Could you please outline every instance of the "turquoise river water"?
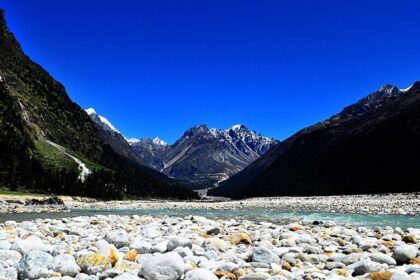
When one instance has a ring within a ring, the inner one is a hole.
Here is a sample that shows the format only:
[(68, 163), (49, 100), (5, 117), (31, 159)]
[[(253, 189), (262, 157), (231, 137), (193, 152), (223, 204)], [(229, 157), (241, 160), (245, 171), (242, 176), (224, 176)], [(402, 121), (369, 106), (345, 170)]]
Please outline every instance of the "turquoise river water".
[(385, 226), (400, 227), (404, 229), (411, 227), (416, 228), (420, 228), (420, 216), (394, 215), (364, 214), (312, 212), (290, 212), (273, 209), (246, 209), (224, 210), (185, 210), (181, 209), (177, 210), (159, 209), (144, 209), (140, 210), (74, 210), (70, 212), (48, 213), (32, 213), (10, 214), (0, 214), (0, 222), (11, 220), (19, 221), (33, 220), (39, 218), (47, 218), (58, 219), (66, 217), (104, 215), (114, 214), (115, 215), (141, 215), (162, 216), (166, 215), (179, 216), (198, 215), (218, 219), (245, 219), (257, 221), (267, 221), (279, 224), (285, 224), (294, 221), (304, 220), (309, 221), (333, 221), (339, 224), (349, 224), (355, 226), (363, 226), (368, 227)]

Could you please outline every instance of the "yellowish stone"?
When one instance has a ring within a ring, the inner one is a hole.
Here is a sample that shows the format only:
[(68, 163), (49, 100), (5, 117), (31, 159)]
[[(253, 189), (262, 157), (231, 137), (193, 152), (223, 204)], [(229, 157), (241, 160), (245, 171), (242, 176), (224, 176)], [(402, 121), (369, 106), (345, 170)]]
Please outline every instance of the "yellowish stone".
[(137, 255), (137, 250), (133, 249), (128, 252), (127, 253), (124, 257), (124, 259), (128, 261), (135, 262), (138, 254)]
[(228, 239), (231, 243), (235, 245), (242, 244), (251, 244), (252, 242), (251, 238), (250, 237), (247, 233), (234, 233), (228, 237)]
[(374, 272), (370, 273), (369, 277), (373, 280), (389, 280), (392, 276), (395, 273), (391, 272), (380, 271), (378, 272)]

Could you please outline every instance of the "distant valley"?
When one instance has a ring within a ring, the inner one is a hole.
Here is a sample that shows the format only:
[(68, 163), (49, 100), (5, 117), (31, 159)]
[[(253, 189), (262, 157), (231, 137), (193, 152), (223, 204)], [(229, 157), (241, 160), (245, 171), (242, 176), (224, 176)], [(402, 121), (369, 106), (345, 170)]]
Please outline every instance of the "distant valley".
[(279, 142), (275, 139), (263, 136), (249, 129), (243, 125), (235, 125), (228, 129), (222, 130), (214, 128), (210, 129), (205, 125), (195, 126), (189, 129), (173, 144), (169, 145), (158, 137), (154, 139), (145, 138), (135, 139), (128, 139), (105, 117), (98, 114), (93, 108), (85, 110), (100, 130), (104, 140), (118, 152), (154, 169), (195, 188), (211, 188), (242, 170), (269, 150)]
[(374, 193), (411, 192), (419, 190), (420, 148), (420, 82), (416, 82), (407, 89), (400, 89), (392, 85), (386, 85), (327, 119), (301, 130), (281, 142), (258, 133), (240, 124), (224, 130), (198, 125), (186, 130), (174, 144), (168, 144), (159, 138), (127, 138), (105, 117), (100, 115), (92, 108), (84, 110), (70, 99), (64, 87), (39, 65), (34, 62), (23, 52), (19, 43), (9, 30), (1, 11), (0, 23), (0, 187), (11, 190), (21, 190), (46, 193), (91, 196), (105, 198), (148, 197), (160, 197), (189, 199), (199, 197), (190, 188), (201, 189), (210, 188), (210, 195), (237, 198), (261, 196), (301, 196)]

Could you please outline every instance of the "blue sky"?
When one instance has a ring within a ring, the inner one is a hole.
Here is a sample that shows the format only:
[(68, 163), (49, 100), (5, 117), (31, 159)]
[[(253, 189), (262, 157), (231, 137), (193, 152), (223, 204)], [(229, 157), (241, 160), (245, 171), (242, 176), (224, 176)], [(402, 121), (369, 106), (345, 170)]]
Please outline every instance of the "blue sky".
[(386, 83), (391, 83), (403, 88), (420, 79), (420, 0), (353, 0), (349, 1), (323, 0), (286, 1), (208, 0), (147, 1), (109, 0), (104, 1), (10, 0), (0, 0), (0, 5), (5, 11), (9, 26), (21, 43), (25, 52), (65, 85), (71, 98), (83, 107), (92, 107), (109, 119), (128, 137), (158, 136), (171, 143), (189, 127), (199, 124), (206, 124), (211, 127), (226, 128), (240, 122), (265, 135), (283, 139), (304, 127), (328, 117)]

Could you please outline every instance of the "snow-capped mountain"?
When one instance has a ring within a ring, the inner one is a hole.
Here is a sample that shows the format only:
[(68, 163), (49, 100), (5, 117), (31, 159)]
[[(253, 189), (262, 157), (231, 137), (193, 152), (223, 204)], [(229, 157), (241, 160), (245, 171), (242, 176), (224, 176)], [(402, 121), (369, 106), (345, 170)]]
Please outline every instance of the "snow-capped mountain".
[(163, 161), (163, 167), (162, 172), (171, 177), (181, 180), (189, 182), (196, 186), (207, 187), (215, 185), (237, 173), (243, 169), (266, 152), (278, 142), (272, 138), (268, 138), (249, 130), (244, 125), (236, 125), (226, 130), (210, 129), (205, 125), (200, 125), (187, 130), (180, 139), (170, 146)]
[(278, 143), (276, 140), (261, 135), (243, 125), (235, 125), (228, 129), (222, 130), (214, 128), (210, 129), (205, 125), (196, 126), (187, 130), (173, 145), (169, 145), (158, 137), (153, 139), (147, 138), (134, 138), (128, 139), (109, 121), (105, 117), (98, 115), (94, 108), (85, 110), (100, 130), (103, 138), (111, 147), (119, 153), (144, 164), (169, 176), (199, 188), (210, 187), (216, 185), (242, 170), (252, 162), (264, 154), (272, 147)]
[(100, 126), (103, 130), (107, 131), (121, 134), (108, 119), (102, 116), (97, 114), (96, 110), (93, 108), (89, 108), (85, 110), (86, 112), (96, 124)]
[(141, 158), (151, 167), (159, 171), (160, 171), (164, 168), (164, 164), (163, 160), (168, 149), (168, 145), (162, 140), (158, 136), (154, 139), (147, 138), (135, 139), (128, 139), (128, 143), (129, 143), (135, 155)]
[(90, 108), (85, 110), (97, 127), (100, 133), (101, 138), (104, 142), (112, 147), (117, 153), (133, 160), (143, 165), (149, 166), (148, 161), (143, 160), (143, 158), (136, 156), (130, 144), (122, 133), (106, 118), (98, 114), (94, 108)]

